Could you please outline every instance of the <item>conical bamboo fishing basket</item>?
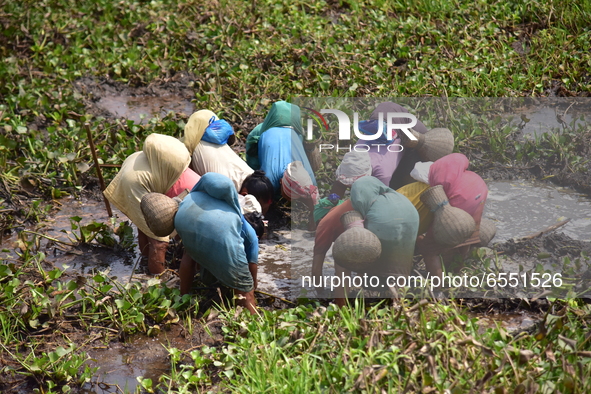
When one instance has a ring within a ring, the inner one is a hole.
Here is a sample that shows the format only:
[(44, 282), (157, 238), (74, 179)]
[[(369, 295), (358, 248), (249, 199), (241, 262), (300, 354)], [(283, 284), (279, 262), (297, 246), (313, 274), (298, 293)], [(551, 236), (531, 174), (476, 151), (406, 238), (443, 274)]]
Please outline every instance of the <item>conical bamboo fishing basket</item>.
[(364, 219), (358, 211), (351, 211), (341, 215), (341, 221), (346, 229), (335, 241), (333, 247), (333, 256), (336, 264), (356, 272), (367, 270), (381, 255), (381, 243), (377, 236), (370, 231), (362, 227), (349, 227), (350, 223)]
[(316, 172), (320, 170), (322, 166), (322, 158), (318, 147), (316, 143), (312, 144), (308, 143), (304, 143), (305, 145), (305, 150), (310, 163), (310, 165), (313, 171)]
[(149, 193), (144, 195), (141, 201), (140, 206), (141, 209), (147, 224), (150, 229), (156, 236), (163, 237), (170, 235), (174, 230), (174, 218), (179, 206), (179, 200), (173, 199), (161, 193)]
[(496, 227), (495, 223), (491, 220), (487, 219), (482, 219), (480, 223), (480, 229), (479, 233), (480, 239), (480, 246), (487, 246), (492, 240), (496, 234)]
[(442, 185), (438, 185), (427, 189), (420, 197), (421, 201), (431, 209), (434, 213), (434, 217), (432, 226), (434, 237), (437, 243), (443, 246), (452, 248), (460, 244), (470, 237), (476, 229), (476, 223), (470, 214), (461, 209), (451, 206)]
[(353, 210), (347, 212), (342, 215), (340, 219), (343, 226), (346, 229), (350, 228), (350, 226), (353, 222), (360, 221), (364, 220), (362, 214), (357, 211)]
[(424, 134), (418, 133), (413, 130), (410, 131), (417, 139), (417, 141), (407, 139), (404, 143), (405, 147), (413, 148), (417, 150), (423, 161), (435, 161), (449, 154), (453, 153), (454, 145), (454, 140), (453, 135), (449, 129), (445, 128), (434, 128)]

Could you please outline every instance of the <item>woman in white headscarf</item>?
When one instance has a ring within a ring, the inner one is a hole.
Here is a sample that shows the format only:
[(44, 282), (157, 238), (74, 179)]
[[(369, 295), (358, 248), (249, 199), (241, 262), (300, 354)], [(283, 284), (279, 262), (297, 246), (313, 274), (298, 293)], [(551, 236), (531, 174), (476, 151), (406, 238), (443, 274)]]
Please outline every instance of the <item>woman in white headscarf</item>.
[[(191, 115), (185, 127), (183, 141), (191, 155), (191, 161), (190, 168), (202, 176), (210, 171), (227, 176), (233, 183), (237, 191), (245, 194), (251, 192), (248, 187), (254, 171), (247, 163), (238, 156), (228, 144), (228, 141), (235, 138), (232, 126), (224, 120), (219, 118), (211, 110), (200, 110)], [(271, 185), (263, 181), (263, 187), (256, 188), (255, 196), (263, 207), (263, 214), (267, 211), (272, 199)], [(264, 176), (260, 171), (255, 175)]]
[(372, 175), (372, 166), (369, 153), (364, 151), (354, 151), (354, 150), (345, 154), (341, 162), (336, 171), (336, 178), (332, 185), (331, 192), (337, 194), (340, 198), (344, 197), (345, 191), (358, 179), (364, 176)]

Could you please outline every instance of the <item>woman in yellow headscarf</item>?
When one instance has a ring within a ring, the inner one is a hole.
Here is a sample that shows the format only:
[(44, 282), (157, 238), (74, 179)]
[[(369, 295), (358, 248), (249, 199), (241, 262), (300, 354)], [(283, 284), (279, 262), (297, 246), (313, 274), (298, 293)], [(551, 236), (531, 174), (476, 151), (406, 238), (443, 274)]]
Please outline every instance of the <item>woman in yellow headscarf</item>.
[(144, 195), (151, 192), (161, 193), (173, 197), (179, 194), (185, 189), (191, 189), (201, 178), (189, 168), (190, 156), (185, 146), (177, 139), (173, 137), (159, 134), (151, 134), (145, 140), (143, 151), (134, 153), (125, 160), (119, 172), (104, 191), (104, 196), (116, 207), (127, 216), (138, 227), (138, 242), (141, 253), (148, 258), (148, 268), (151, 274), (157, 274), (163, 272), (165, 268), (165, 255), (168, 244), (169, 238), (156, 236), (149, 228), (140, 207), (141, 200)]

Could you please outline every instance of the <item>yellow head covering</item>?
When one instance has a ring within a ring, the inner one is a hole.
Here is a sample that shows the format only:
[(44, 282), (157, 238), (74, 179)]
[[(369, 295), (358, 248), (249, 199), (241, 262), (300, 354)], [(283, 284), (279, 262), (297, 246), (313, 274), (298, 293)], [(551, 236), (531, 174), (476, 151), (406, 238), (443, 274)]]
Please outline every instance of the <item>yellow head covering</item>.
[(200, 142), (205, 131), (211, 122), (219, 119), (211, 110), (199, 110), (191, 115), (185, 127), (183, 141), (188, 151), (192, 154), (195, 148)]
[(156, 192), (164, 194), (172, 187), (189, 165), (190, 159), (189, 153), (183, 144), (174, 137), (153, 133), (146, 138), (143, 151), (136, 152), (128, 157), (124, 162), (119, 172), (103, 193), (108, 200), (129, 218), (144, 233), (151, 238), (163, 241), (168, 241), (168, 237), (158, 237), (154, 235), (147, 225), (140, 207), (141, 200), (144, 195), (151, 192)]

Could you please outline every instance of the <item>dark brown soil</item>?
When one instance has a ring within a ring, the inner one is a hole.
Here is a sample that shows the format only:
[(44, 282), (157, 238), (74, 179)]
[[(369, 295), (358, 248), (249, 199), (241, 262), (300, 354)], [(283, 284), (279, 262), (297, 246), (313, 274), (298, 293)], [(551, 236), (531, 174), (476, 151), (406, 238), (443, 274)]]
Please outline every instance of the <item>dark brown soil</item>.
[[(105, 96), (117, 96), (115, 95), (136, 97), (147, 96), (160, 96), (175, 95), (190, 100), (194, 98), (194, 89), (192, 85), (195, 81), (194, 76), (189, 73), (181, 72), (170, 78), (159, 79), (147, 85), (140, 85), (132, 86), (116, 82), (107, 78), (102, 78), (98, 79), (87, 77), (77, 80), (74, 84), (78, 92), (85, 97), (86, 103), (91, 105)], [(110, 113), (105, 113), (104, 117), (110, 117)]]
[(501, 244), (494, 245), (496, 250), (505, 254), (505, 255), (526, 256), (536, 255), (540, 253), (545, 253), (550, 254), (552, 259), (555, 259), (558, 264), (560, 258), (569, 257), (571, 260), (580, 257), (582, 253), (586, 253), (587, 255), (591, 255), (591, 243), (575, 240), (561, 233), (551, 233), (544, 236), (521, 241), (509, 240)]
[(536, 160), (531, 165), (509, 166), (487, 160), (482, 158), (478, 159), (473, 156), (470, 163), (479, 163), (470, 168), (480, 175), (483, 179), (502, 180), (515, 180), (519, 179), (536, 180), (544, 180), (549, 181), (559, 186), (570, 187), (580, 192), (591, 196), (591, 164), (589, 164), (586, 173), (574, 173), (562, 168), (558, 168), (540, 159)]

